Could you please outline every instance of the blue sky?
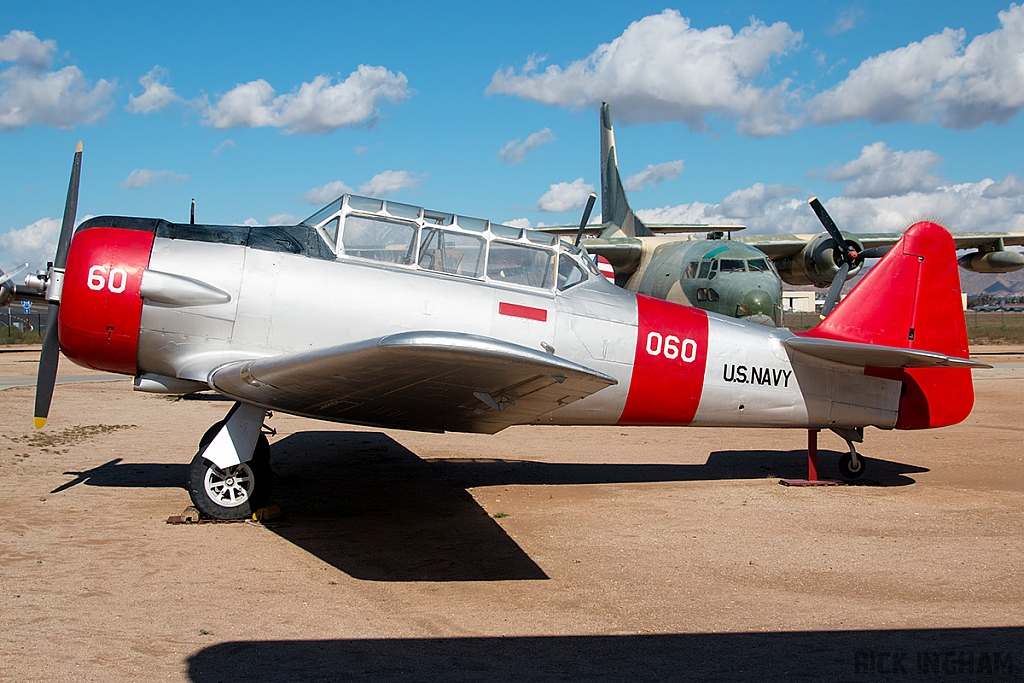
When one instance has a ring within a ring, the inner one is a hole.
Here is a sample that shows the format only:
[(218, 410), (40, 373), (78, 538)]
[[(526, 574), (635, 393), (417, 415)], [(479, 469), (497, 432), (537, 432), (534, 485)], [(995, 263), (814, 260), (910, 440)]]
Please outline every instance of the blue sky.
[(577, 222), (589, 186), (599, 186), (597, 104), (611, 102), (620, 162), (634, 210), (649, 220), (742, 222), (762, 234), (819, 231), (806, 197), (818, 193), (843, 229), (899, 230), (918, 217), (936, 217), (953, 230), (1024, 230), (1024, 166), (1020, 110), (1024, 103), (1024, 7), (998, 2), (888, 2), (563, 3), (265, 3), (4, 3), (0, 32), (0, 269), (28, 260), (39, 267), (54, 247), (75, 142), (85, 146), (79, 218), (107, 213), (185, 220), (193, 196), (200, 223), (266, 223), (300, 220), (345, 187), (441, 210), (531, 225)]

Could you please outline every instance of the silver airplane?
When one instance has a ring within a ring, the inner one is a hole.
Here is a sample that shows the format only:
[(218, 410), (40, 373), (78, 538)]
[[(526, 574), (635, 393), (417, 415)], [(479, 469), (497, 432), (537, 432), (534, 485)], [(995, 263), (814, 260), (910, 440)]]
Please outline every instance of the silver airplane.
[(262, 227), (179, 224), (158, 219), (106, 216), (90, 219), (73, 231), (82, 154), (77, 150), (59, 244), (53, 266), (27, 284), (51, 303), (37, 383), (36, 426), (42, 428), (49, 412), (59, 351), (82, 366), (132, 375), (138, 391), (178, 394), (211, 389), (236, 403), (202, 438), (189, 470), (188, 490), (196, 508), (216, 520), (246, 518), (266, 503), (271, 492), (270, 447), (261, 431), (268, 410), (378, 428), (494, 433), (513, 425), (686, 425), (712, 427), (781, 427), (837, 431), (851, 446), (839, 463), (842, 475), (858, 477), (867, 466), (854, 447), (865, 427), (923, 429), (958, 423), (973, 407), (972, 367), (983, 366), (969, 358), (953, 240), (943, 227), (917, 223), (816, 329), (800, 335), (629, 292), (603, 278), (586, 253), (553, 235), (379, 199), (345, 195), (295, 226)]

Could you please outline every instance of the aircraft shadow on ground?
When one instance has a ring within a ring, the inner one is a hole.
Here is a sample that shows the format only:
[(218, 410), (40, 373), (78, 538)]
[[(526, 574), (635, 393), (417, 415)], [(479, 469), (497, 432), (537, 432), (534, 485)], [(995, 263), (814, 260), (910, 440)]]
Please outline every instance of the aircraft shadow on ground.
[[(299, 432), (274, 443), (271, 454), (275, 478), (273, 500), (286, 514), (285, 520), (267, 525), (277, 534), (355, 578), (380, 581), (546, 580), (546, 574), (475, 500), (467, 488), (504, 485), (554, 485), (754, 479), (777, 476), (800, 477), (806, 473), (806, 454), (801, 451), (713, 451), (705, 464), (582, 464), (500, 460), (481, 458), (424, 460), (382, 432)], [(52, 491), (58, 493), (79, 484), (112, 487), (183, 487), (189, 470), (186, 464), (126, 463), (116, 458), (89, 471), (65, 473), (75, 477)], [(874, 484), (899, 485), (914, 482), (905, 474), (928, 470), (903, 463), (872, 459), (870, 466)], [(822, 470), (834, 469), (840, 453), (821, 450), (819, 460)]]
[(538, 681), (727, 681), (744, 680), (761, 681), (1022, 680), (1024, 627), (988, 628), (649, 635), (323, 640), (227, 642), (202, 649), (187, 659), (187, 673), (192, 683), (211, 683), (224, 680), (313, 681)]

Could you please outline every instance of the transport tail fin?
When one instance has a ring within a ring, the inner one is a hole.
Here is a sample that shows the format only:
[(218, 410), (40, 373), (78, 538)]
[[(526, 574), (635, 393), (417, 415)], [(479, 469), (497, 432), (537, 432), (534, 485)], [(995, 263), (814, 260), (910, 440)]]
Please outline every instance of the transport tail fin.
[[(919, 222), (907, 230), (905, 234), (818, 326), (802, 336), (933, 352), (956, 358), (970, 358), (954, 242), (949, 232), (935, 223)], [(957, 424), (968, 416), (973, 406), (973, 387), (970, 369), (951, 367), (927, 368), (882, 368), (866, 367), (865, 374), (904, 381), (896, 429), (919, 429)]]
[(653, 234), (632, 211), (628, 203), (618, 170), (610, 106), (606, 103), (602, 103), (600, 111), (601, 139), (601, 180), (602, 222), (616, 224), (627, 237), (652, 236)]

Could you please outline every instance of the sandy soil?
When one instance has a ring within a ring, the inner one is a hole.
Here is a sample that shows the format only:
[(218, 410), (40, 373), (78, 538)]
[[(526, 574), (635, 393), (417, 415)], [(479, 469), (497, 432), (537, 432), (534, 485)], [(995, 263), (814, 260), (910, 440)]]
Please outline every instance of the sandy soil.
[[(436, 435), (358, 429), (278, 415), (271, 419), (276, 502), (286, 515), (265, 526), (244, 523), (173, 526), (164, 521), (190, 504), (182, 482), (200, 435), (231, 406), (220, 400), (184, 400), (134, 393), (129, 381), (59, 385), (46, 431), (32, 433), (32, 387), (0, 390), (0, 680), (132, 681), (511, 680), (1020, 680), (1024, 671), (1024, 420), (1024, 348), (994, 347), (974, 350), (995, 369), (976, 371), (976, 409), (963, 425), (923, 433), (869, 431), (861, 451), (871, 460), (864, 481), (854, 487), (788, 488), (777, 479), (804, 475), (806, 434), (800, 431), (517, 427), (494, 436)], [(0, 353), (0, 376), (33, 375), (38, 350)], [(834, 476), (843, 441), (827, 432), (820, 439), (822, 476)], [(62, 375), (88, 373), (63, 360)]]

